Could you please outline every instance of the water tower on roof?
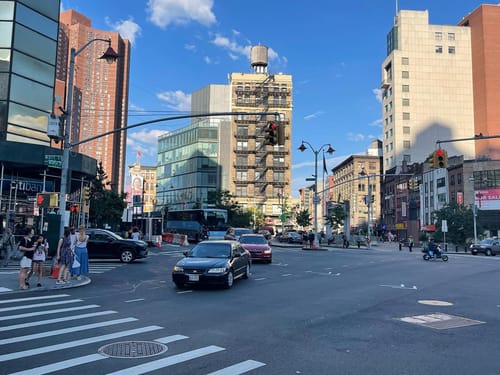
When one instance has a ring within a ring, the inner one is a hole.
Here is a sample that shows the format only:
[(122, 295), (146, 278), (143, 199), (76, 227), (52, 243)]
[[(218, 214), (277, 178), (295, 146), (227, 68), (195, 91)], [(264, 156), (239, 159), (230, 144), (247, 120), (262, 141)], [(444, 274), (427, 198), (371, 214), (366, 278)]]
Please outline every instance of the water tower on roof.
[(251, 62), (251, 66), (253, 67), (255, 73), (267, 73), (268, 57), (268, 48), (265, 46), (259, 45), (251, 47), (251, 54), (250, 58)]

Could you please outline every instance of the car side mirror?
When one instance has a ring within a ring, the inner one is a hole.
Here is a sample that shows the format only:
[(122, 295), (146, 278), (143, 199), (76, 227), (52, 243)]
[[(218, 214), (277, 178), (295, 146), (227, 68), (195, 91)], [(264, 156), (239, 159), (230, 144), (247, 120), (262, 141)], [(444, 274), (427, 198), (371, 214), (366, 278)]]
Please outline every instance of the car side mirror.
[(183, 253), (184, 256), (187, 257), (189, 252), (188, 250), (184, 250)]

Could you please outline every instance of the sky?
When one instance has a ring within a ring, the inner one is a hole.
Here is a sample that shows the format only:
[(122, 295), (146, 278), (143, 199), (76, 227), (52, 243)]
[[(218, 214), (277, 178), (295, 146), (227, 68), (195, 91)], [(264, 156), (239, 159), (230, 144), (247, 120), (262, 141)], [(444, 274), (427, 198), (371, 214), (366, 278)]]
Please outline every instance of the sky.
[[(251, 46), (260, 44), (269, 47), (269, 61), (268, 72), (290, 74), (293, 79), (292, 157), (292, 196), (298, 196), (298, 189), (307, 185), (305, 179), (314, 174), (314, 153), (310, 148), (302, 153), (297, 150), (302, 140), (307, 141), (316, 152), (328, 143), (336, 150), (332, 156), (326, 155), (327, 166), (329, 170), (352, 154), (364, 154), (372, 141), (382, 137), (381, 78), (381, 64), (386, 55), (386, 35), (393, 26), (396, 9), (413, 10), (428, 10), (430, 24), (456, 25), (461, 19), (480, 5), (481, 1), (465, 0), (362, 0), (354, 1), (310, 0), (126, 0), (116, 1), (62, 0), (61, 10), (73, 9), (90, 18), (95, 29), (117, 31), (131, 42), (129, 105), (128, 125), (138, 124), (145, 121), (188, 113), (190, 109), (190, 93), (211, 84), (227, 84), (231, 72), (252, 72), (249, 56)], [(142, 165), (156, 165), (157, 151), (157, 136), (188, 125), (189, 120), (179, 120), (133, 128), (127, 134), (127, 166), (139, 160)], [(319, 174), (323, 164), (319, 161)]]

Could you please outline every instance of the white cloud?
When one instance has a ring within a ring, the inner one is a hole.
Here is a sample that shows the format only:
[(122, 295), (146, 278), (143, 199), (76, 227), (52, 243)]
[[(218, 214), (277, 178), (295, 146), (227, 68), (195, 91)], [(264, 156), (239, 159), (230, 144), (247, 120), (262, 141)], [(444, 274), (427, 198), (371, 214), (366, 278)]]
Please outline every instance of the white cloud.
[(365, 140), (366, 136), (360, 133), (355, 134), (355, 133), (350, 132), (348, 133), (347, 134), (347, 139), (351, 141), (357, 142)]
[(206, 64), (211, 64), (212, 62), (209, 56), (204, 56), (204, 60)]
[(176, 91), (167, 91), (156, 94), (157, 98), (166, 103), (169, 108), (174, 109), (180, 111), (190, 111), (191, 107), (191, 95), (183, 92), (183, 91), (178, 90)]
[(184, 47), (186, 50), (196, 52), (197, 48), (196, 45), (190, 44), (185, 44)]
[(209, 26), (216, 22), (216, 17), (212, 10), (214, 0), (149, 0), (147, 4), (147, 8), (146, 10), (149, 15), (149, 19), (152, 23), (161, 28), (165, 29), (171, 24), (186, 24), (190, 22), (197, 22), (205, 26)]
[(383, 120), (382, 119), (378, 119), (376, 120), (372, 121), (374, 122), (369, 123), (369, 126), (381, 127), (382, 125)]
[(323, 115), (325, 112), (321, 110), (320, 110), (311, 114), (304, 116), (304, 120), (311, 120), (319, 117)]
[(141, 35), (142, 28), (138, 24), (134, 22), (132, 17), (129, 17), (129, 19), (123, 21), (123, 20), (116, 22), (112, 22), (107, 16), (105, 19), (106, 24), (114, 30), (118, 32), (122, 37), (129, 40), (132, 45), (134, 45), (137, 37)]
[(375, 96), (376, 100), (380, 103), (382, 103), (382, 98), (383, 90), (379, 88), (374, 88), (376, 89), (372, 89), (372, 92)]
[(127, 135), (127, 149), (131, 150), (140, 150), (144, 156), (148, 155), (149, 156), (156, 157), (157, 153), (158, 137), (164, 134), (168, 133), (168, 131), (157, 129), (153, 129), (149, 130), (143, 130), (135, 132), (129, 132)]

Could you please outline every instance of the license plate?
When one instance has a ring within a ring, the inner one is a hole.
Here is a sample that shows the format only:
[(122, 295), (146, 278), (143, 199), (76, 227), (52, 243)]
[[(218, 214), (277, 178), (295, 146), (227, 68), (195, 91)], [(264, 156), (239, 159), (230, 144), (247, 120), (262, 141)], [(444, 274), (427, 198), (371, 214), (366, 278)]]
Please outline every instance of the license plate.
[(199, 281), (199, 275), (189, 275), (189, 281)]

